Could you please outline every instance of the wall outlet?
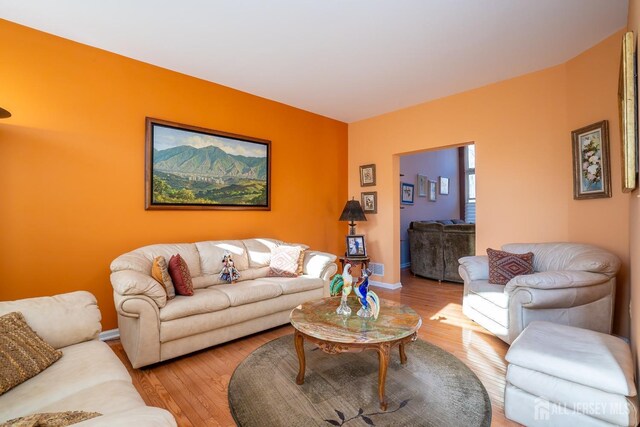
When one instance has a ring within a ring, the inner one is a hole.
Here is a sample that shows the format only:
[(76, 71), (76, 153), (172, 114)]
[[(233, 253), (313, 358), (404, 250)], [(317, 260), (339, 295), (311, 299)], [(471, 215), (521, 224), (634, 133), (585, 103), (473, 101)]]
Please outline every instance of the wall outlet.
[(373, 275), (384, 276), (384, 264), (371, 262), (370, 264), (369, 262), (369, 269), (370, 269), (372, 273), (371, 274)]

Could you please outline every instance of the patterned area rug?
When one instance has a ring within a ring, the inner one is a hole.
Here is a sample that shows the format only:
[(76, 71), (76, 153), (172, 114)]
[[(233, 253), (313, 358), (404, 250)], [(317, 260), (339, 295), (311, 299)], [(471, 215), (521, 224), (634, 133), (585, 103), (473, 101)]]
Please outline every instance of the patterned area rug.
[(229, 402), (232, 414), (237, 424), (242, 427), (288, 426), (465, 426), (491, 426), (491, 405), (487, 392), (475, 374), (457, 358), (436, 346), (420, 340), (406, 346), (408, 363), (401, 366), (397, 347), (393, 349), (386, 380), (387, 412), (380, 410), (377, 394), (378, 374), (378, 357), (375, 351), (330, 355), (305, 342), (306, 372), (304, 385), (296, 385), (295, 378), (299, 369), (292, 334), (272, 341), (257, 349), (238, 366), (231, 379), (229, 387)]

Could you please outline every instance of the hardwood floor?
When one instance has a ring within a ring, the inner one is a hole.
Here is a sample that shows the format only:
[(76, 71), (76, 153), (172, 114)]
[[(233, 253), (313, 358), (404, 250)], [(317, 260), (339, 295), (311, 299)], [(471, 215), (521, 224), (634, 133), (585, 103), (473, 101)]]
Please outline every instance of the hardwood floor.
[[(134, 384), (147, 404), (165, 408), (174, 414), (179, 426), (236, 426), (228, 408), (227, 389), (230, 378), (237, 365), (259, 346), (280, 336), (293, 333), (293, 327), (287, 325), (142, 369), (132, 369), (119, 340), (109, 341), (110, 346), (127, 367), (133, 379)], [(461, 310), (462, 285), (437, 282), (412, 276), (408, 271), (402, 271), (402, 289), (393, 291), (377, 288), (373, 288), (380, 297), (402, 302), (410, 306), (423, 317), (423, 325), (419, 332), (419, 337), (440, 347), (453, 354), (473, 370), (487, 389), (492, 403), (492, 426), (515, 426), (516, 424), (504, 418), (503, 403), (506, 364), (503, 358), (509, 346), (465, 317)], [(406, 351), (410, 360), (410, 345)]]

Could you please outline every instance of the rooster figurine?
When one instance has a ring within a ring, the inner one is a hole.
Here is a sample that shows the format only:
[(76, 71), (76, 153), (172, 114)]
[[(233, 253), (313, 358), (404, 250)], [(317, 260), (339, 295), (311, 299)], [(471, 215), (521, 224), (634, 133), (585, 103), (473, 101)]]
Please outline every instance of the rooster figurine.
[(342, 275), (338, 274), (334, 276), (330, 285), (330, 296), (336, 296), (342, 291), (341, 303), (336, 312), (339, 314), (349, 316), (351, 313), (351, 309), (347, 303), (347, 298), (352, 290), (353, 278), (351, 274), (351, 264), (345, 264)]
[(369, 290), (369, 276), (371, 272), (367, 269), (363, 269), (361, 279), (355, 287), (355, 292), (362, 306), (360, 310), (357, 313), (358, 316), (365, 318), (373, 317), (374, 319), (378, 318), (380, 307), (379, 297), (374, 292)]

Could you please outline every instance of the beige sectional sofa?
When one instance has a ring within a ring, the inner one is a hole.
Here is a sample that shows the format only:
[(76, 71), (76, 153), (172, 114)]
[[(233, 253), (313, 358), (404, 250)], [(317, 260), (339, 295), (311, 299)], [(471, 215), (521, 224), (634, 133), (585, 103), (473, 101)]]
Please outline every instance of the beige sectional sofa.
[[(303, 275), (294, 278), (268, 277), (272, 248), (284, 243), (275, 239), (257, 238), (252, 239), (173, 244), (159, 244), (143, 247), (117, 257), (111, 264), (111, 282), (113, 287), (121, 342), (132, 364), (136, 368), (162, 361), (287, 323), (290, 311), (301, 303), (328, 295), (330, 278), (336, 273), (335, 255), (311, 250), (305, 250)], [(179, 253), (186, 262), (192, 277), (195, 291), (193, 296), (177, 296), (169, 301), (163, 286), (150, 276), (154, 257), (164, 256), (166, 260)], [(226, 251), (231, 253), (241, 277), (236, 284), (228, 284), (219, 279), (223, 257)]]
[(173, 416), (164, 409), (146, 406), (143, 400), (134, 387), (126, 369), (108, 345), (97, 339), (101, 328), (101, 316), (94, 296), (87, 292), (80, 291), (54, 296), (0, 302), (0, 316), (12, 312), (21, 312), (29, 326), (44, 340), (64, 354), (61, 358), (36, 376), (0, 395), (0, 423), (16, 418), (39, 413), (74, 411), (98, 412), (104, 415), (76, 424), (78, 426), (125, 426), (134, 425), (138, 427), (177, 426)]

